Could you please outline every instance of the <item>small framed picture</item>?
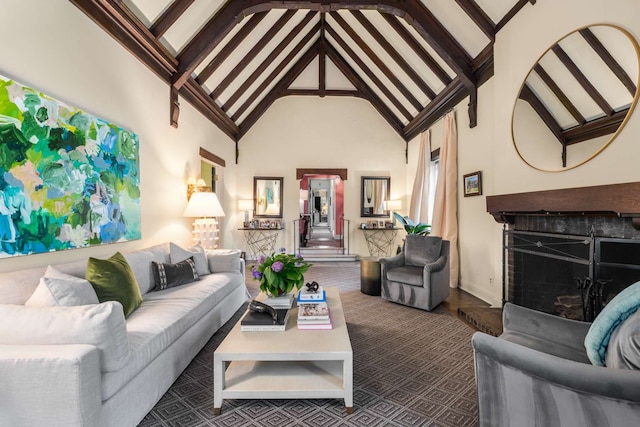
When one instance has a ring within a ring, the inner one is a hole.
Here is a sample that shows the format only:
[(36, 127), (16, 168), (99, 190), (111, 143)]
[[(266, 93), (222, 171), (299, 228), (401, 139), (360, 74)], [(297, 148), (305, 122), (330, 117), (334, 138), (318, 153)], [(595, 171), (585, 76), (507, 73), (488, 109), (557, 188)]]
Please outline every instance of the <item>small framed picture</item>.
[(271, 225), (272, 221), (268, 220), (260, 220), (259, 224), (259, 228), (263, 229), (267, 229), (271, 228)]
[(390, 222), (388, 221), (384, 223), (385, 228), (388, 229), (393, 229), (393, 222)]
[(383, 220), (379, 220), (378, 223), (378, 228), (385, 228), (385, 221)]
[(482, 195), (482, 175), (481, 171), (477, 171), (463, 176), (464, 188), (464, 197), (475, 196)]

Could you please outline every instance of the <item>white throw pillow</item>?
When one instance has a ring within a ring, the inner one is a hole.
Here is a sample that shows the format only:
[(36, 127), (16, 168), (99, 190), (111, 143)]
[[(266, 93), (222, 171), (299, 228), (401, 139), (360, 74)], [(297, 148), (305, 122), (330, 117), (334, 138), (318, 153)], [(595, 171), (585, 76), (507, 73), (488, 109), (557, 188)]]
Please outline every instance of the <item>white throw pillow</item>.
[(39, 283), (31, 297), (26, 301), (24, 305), (30, 307), (63, 306), (74, 306), (94, 304), (99, 303), (95, 290), (87, 280), (61, 272), (52, 266), (48, 266), (43, 277), (40, 279)]
[(192, 257), (195, 264), (198, 276), (203, 276), (211, 273), (205, 251), (199, 243), (188, 249), (183, 248), (172, 242), (170, 244), (170, 258), (171, 264), (176, 264)]
[(129, 356), (129, 344), (127, 336), (126, 325), (122, 305), (115, 301), (108, 301), (100, 304), (71, 307), (58, 306), (48, 307), (27, 307), (20, 305), (0, 305), (0, 344), (17, 345), (50, 345), (83, 344), (94, 345), (100, 351), (101, 371), (106, 372), (119, 370), (127, 363)]
[(212, 273), (231, 272), (236, 273), (240, 273), (240, 257), (241, 251), (233, 249), (217, 249), (206, 251), (209, 264), (209, 268)]

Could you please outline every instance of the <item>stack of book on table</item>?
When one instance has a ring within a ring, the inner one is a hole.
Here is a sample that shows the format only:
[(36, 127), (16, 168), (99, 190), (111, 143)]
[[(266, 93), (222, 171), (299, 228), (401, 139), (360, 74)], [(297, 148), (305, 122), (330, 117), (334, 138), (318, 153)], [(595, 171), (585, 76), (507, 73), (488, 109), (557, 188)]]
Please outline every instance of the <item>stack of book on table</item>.
[(307, 292), (303, 289), (298, 294), (297, 302), (298, 308), (298, 316), (297, 323), (298, 329), (332, 329), (332, 326), (329, 309), (326, 300), (326, 293), (321, 287), (315, 292)]
[(295, 293), (291, 291), (291, 293), (276, 297), (265, 296), (262, 300), (263, 303), (271, 306), (277, 309), (290, 309), (293, 307), (293, 303), (295, 299)]
[(241, 320), (241, 331), (246, 332), (268, 332), (272, 331), (277, 332), (285, 331), (289, 315), (290, 309), (282, 308), (284, 309), (276, 309), (277, 315), (277, 320), (274, 324), (273, 318), (271, 314), (252, 311), (249, 308)]

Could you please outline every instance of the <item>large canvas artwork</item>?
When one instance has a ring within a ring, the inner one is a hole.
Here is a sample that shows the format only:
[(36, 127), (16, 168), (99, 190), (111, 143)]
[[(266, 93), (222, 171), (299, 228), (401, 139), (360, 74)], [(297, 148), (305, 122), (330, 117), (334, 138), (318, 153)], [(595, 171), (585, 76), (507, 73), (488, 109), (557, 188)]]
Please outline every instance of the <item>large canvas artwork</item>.
[(33, 254), (139, 239), (141, 235), (139, 175), (139, 142), (136, 134), (53, 99), (37, 91), (0, 76), (0, 257)]

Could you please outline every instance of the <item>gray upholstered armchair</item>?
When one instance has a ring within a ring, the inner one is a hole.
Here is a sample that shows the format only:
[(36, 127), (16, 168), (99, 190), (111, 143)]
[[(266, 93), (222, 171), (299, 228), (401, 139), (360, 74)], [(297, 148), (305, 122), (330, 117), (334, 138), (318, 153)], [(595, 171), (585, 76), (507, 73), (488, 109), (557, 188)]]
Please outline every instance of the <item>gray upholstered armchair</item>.
[(437, 306), (448, 297), (450, 292), (449, 283), (449, 250), (450, 242), (434, 236), (426, 236), (406, 235), (403, 250), (397, 255), (393, 257), (380, 259), (382, 288), (381, 293), (382, 297), (390, 301), (429, 311)]
[(473, 335), (472, 342), (474, 352), (478, 402), (479, 425), (496, 427), (505, 426), (563, 426), (623, 426), (640, 425), (640, 371), (595, 366), (590, 363), (584, 344), (585, 337), (592, 323), (566, 319), (507, 303), (503, 310), (503, 323), (504, 333), (498, 338), (478, 332)]

